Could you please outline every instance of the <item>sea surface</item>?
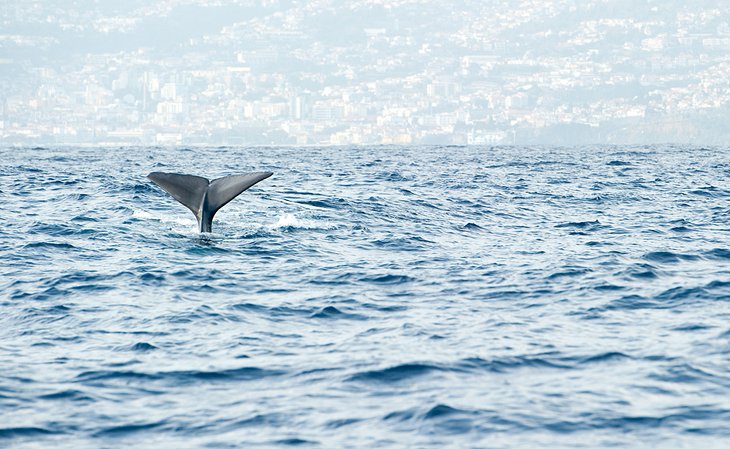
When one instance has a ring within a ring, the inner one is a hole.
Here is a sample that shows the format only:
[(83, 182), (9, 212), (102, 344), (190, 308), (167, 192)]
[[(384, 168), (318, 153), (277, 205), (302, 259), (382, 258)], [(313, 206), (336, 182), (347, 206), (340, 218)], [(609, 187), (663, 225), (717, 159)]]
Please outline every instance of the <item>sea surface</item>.
[[(0, 448), (249, 448), (253, 447), (392, 448), (730, 448), (730, 149), (678, 146), (486, 147), (178, 148), (1, 148), (0, 170)], [(249, 171), (274, 171), (274, 175), (240, 195), (217, 214), (211, 235), (198, 235), (193, 215), (145, 177), (151, 171), (190, 173), (212, 178)]]

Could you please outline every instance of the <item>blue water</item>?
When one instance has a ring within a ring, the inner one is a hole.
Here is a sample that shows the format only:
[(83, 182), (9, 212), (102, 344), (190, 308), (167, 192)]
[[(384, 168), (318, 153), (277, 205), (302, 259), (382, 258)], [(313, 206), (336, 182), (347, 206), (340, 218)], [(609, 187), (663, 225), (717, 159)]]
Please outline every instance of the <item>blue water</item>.
[[(534, 447), (587, 448), (726, 448), (730, 439), (730, 166), (727, 148), (638, 147), (527, 147), (102, 149), (94, 148), (2, 149), (0, 164), (0, 262), (0, 447), (78, 448), (131, 447), (523, 448)], [(232, 201), (215, 218), (212, 236), (198, 236), (193, 215), (144, 177), (151, 171), (172, 171), (214, 176), (265, 169), (275, 174)]]

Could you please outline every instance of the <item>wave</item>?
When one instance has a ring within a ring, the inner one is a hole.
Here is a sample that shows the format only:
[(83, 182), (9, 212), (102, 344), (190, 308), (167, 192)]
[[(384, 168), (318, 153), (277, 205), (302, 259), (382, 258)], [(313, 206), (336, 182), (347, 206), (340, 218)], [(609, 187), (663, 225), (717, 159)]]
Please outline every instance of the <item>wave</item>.
[(0, 439), (21, 438), (35, 438), (44, 436), (57, 435), (65, 432), (39, 427), (6, 427), (4, 428), (0, 428)]
[(80, 383), (87, 384), (106, 382), (123, 381), (127, 382), (138, 381), (143, 382), (156, 381), (169, 382), (175, 385), (186, 384), (194, 382), (230, 382), (253, 381), (285, 375), (285, 371), (264, 369), (255, 367), (241, 367), (236, 368), (217, 370), (212, 371), (192, 370), (148, 372), (121, 370), (100, 370), (86, 371), (77, 375), (75, 381)]
[(310, 316), (313, 318), (324, 319), (341, 319), (360, 320), (364, 320), (368, 318), (364, 315), (344, 312), (333, 306), (326, 306), (320, 310)]
[(730, 301), (730, 282), (722, 281), (713, 281), (703, 286), (687, 287), (676, 286), (665, 290), (651, 297), (642, 295), (634, 294), (626, 295), (611, 301), (606, 305), (592, 310), (628, 310), (651, 309), (672, 309), (703, 302)]
[(166, 426), (166, 421), (151, 422), (147, 423), (127, 424), (105, 427), (94, 433), (94, 436), (99, 437), (108, 437), (112, 436), (117, 437), (122, 437), (129, 434), (141, 432), (160, 428)]
[(81, 391), (72, 389), (67, 389), (60, 391), (41, 395), (37, 396), (39, 399), (53, 401), (63, 401), (68, 400), (76, 402), (91, 402), (96, 400), (89, 395)]
[[(332, 149), (231, 147), (219, 148), (157, 148), (9, 150), (0, 161), (1, 208), (13, 223), (0, 230), (1, 367), (0, 396), (6, 421), (0, 432), (0, 446), (122, 446), (144, 441), (162, 445), (268, 446), (396, 447), (404, 444), (446, 447), (501, 445), (506, 447), (621, 446), (628, 436), (648, 447), (677, 444), (723, 447), (730, 437), (728, 407), (719, 400), (730, 393), (727, 363), (730, 328), (724, 319), (730, 303), (727, 182), (730, 167), (725, 147), (703, 151), (680, 146), (555, 148), (494, 146)], [(151, 170), (196, 172), (203, 154), (212, 174), (273, 168), (276, 182), (247, 193), (217, 216), (212, 235), (199, 235), (194, 216), (143, 177)]]
[(349, 381), (364, 382), (393, 383), (411, 379), (432, 373), (442, 371), (447, 371), (450, 369), (438, 365), (417, 363), (409, 363), (386, 368), (356, 373), (348, 378)]
[(691, 261), (698, 260), (699, 256), (690, 254), (686, 254), (676, 253), (668, 251), (653, 251), (645, 254), (643, 257), (645, 259), (652, 262), (667, 264), (673, 264), (677, 263), (681, 261)]

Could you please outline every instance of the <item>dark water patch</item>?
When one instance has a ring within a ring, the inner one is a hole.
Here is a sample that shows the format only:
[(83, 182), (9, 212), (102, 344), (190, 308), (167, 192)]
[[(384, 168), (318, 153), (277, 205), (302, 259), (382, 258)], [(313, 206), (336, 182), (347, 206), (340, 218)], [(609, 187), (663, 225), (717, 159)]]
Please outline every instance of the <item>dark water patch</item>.
[(730, 282), (714, 281), (704, 286), (696, 287), (686, 287), (678, 286), (667, 289), (652, 297), (648, 297), (634, 294), (624, 296), (618, 299), (612, 301), (600, 309), (607, 310), (627, 310), (650, 309), (666, 309), (694, 304), (699, 301), (704, 302), (726, 301), (730, 300)]
[(116, 286), (96, 284), (87, 284), (81, 285), (73, 286), (69, 288), (72, 293), (94, 293), (96, 294), (111, 291), (116, 289)]
[(648, 378), (670, 384), (709, 384), (722, 386), (726, 387), (730, 386), (730, 376), (725, 375), (718, 373), (713, 373), (707, 370), (704, 370), (687, 363), (675, 364), (667, 367), (660, 371), (648, 374)]
[(670, 229), (672, 232), (681, 233), (686, 233), (691, 232), (694, 230), (690, 228), (685, 226), (676, 226), (678, 227), (673, 227)]
[(713, 186), (706, 186), (690, 191), (690, 194), (700, 196), (711, 198), (726, 196), (728, 195), (728, 193)]
[(92, 271), (70, 271), (57, 276), (44, 282), (44, 286), (55, 287), (81, 287), (91, 285), (97, 285), (103, 282), (114, 282), (120, 280), (120, 278), (131, 277), (131, 272), (123, 271), (107, 274), (102, 274)]
[(83, 215), (78, 215), (71, 218), (72, 223), (73, 222), (90, 223), (96, 223), (101, 221), (100, 219), (86, 215), (82, 214)]
[(90, 401), (94, 401), (94, 399), (88, 395), (81, 391), (72, 389), (67, 389), (69, 390), (64, 390), (53, 393), (46, 394), (38, 396), (39, 399), (53, 401), (60, 400), (79, 401), (83, 402)]
[(434, 242), (425, 239), (421, 237), (416, 236), (414, 237), (389, 237), (373, 241), (373, 246), (378, 248), (387, 249), (393, 251), (419, 251), (427, 249), (429, 246), (434, 244)]
[(379, 248), (395, 251), (419, 251), (428, 249), (428, 247), (434, 245), (434, 242), (425, 239), (421, 237), (416, 236), (414, 237), (394, 238), (390, 237), (373, 241), (373, 245)]
[[(371, 303), (362, 303), (361, 307), (374, 310), (381, 312), (387, 313), (402, 312), (408, 310), (408, 307), (405, 305), (383, 305)], [(404, 294), (406, 295), (399, 294), (398, 297), (407, 296), (414, 296), (411, 294)]]
[(269, 413), (259, 413), (246, 418), (230, 420), (229, 422), (219, 423), (216, 430), (218, 432), (226, 432), (249, 428), (257, 428), (259, 429), (267, 427), (276, 428), (281, 428), (288, 422), (289, 417), (281, 413), (273, 412)]
[(139, 276), (139, 279), (144, 285), (159, 286), (165, 283), (165, 276), (161, 274), (145, 273)]
[(671, 329), (674, 331), (683, 332), (693, 332), (707, 330), (715, 328), (709, 325), (701, 324), (684, 324), (686, 325), (677, 326)]
[(710, 259), (725, 260), (730, 260), (730, 250), (723, 248), (715, 248), (709, 251), (708, 251), (703, 254), (706, 258)]
[[(142, 195), (153, 194), (156, 196), (164, 196), (151, 182), (144, 183), (125, 184), (119, 187), (121, 192), (129, 192), (138, 195)], [(139, 196), (135, 196), (134, 198), (139, 198)]]
[(273, 444), (287, 446), (308, 446), (319, 445), (319, 442), (312, 440), (308, 440), (297, 438), (287, 438), (273, 441)]
[(593, 290), (601, 292), (610, 292), (622, 290), (624, 290), (628, 287), (625, 286), (613, 284), (600, 284), (602, 285), (597, 285), (593, 287)]
[(329, 429), (337, 429), (359, 423), (363, 421), (362, 419), (354, 418), (345, 418), (341, 419), (336, 419), (329, 421), (324, 426)]
[(375, 179), (377, 179), (389, 182), (399, 182), (410, 181), (414, 180), (414, 177), (406, 175), (404, 175), (400, 172), (395, 171), (393, 172), (382, 172), (377, 174)]
[(568, 222), (555, 225), (555, 228), (562, 229), (572, 229), (579, 230), (585, 232), (593, 232), (606, 228), (598, 221), (596, 220), (594, 221)]
[(67, 224), (53, 223), (35, 223), (26, 231), (30, 234), (42, 234), (54, 236), (65, 236), (77, 234), (79, 230), (75, 227)]
[(349, 203), (345, 200), (340, 198), (331, 198), (327, 199), (306, 201), (296, 201), (297, 203), (317, 208), (328, 209), (332, 209), (336, 210), (343, 209), (349, 207)]
[(418, 413), (417, 409), (407, 409), (409, 410), (404, 410), (392, 412), (383, 417), (383, 421), (407, 421), (413, 419)]
[(606, 165), (610, 166), (621, 167), (631, 166), (633, 164), (630, 162), (618, 160), (613, 160), (609, 162)]
[(24, 245), (23, 249), (35, 250), (52, 251), (60, 251), (64, 252), (69, 251), (76, 252), (74, 251), (79, 251), (82, 249), (68, 243), (44, 242), (33, 242)]
[(591, 272), (592, 270), (588, 268), (578, 267), (564, 267), (564, 269), (553, 273), (546, 277), (549, 280), (553, 280), (566, 277), (572, 277), (581, 276)]
[(211, 281), (216, 279), (225, 278), (227, 274), (219, 270), (212, 268), (204, 268), (193, 268), (171, 272), (173, 277), (196, 281)]
[(713, 281), (704, 286), (698, 287), (676, 287), (668, 289), (657, 295), (656, 298), (658, 301), (674, 303), (689, 302), (697, 300), (724, 301), (730, 300), (730, 282), (720, 281)]
[[(214, 310), (207, 306), (200, 306), (194, 310), (176, 313), (167, 317), (168, 322), (176, 324), (182, 324), (200, 322), (201, 326), (204, 323), (210, 324), (212, 323), (241, 322), (240, 317), (234, 314), (221, 313)], [(192, 291), (209, 293), (217, 291), (211, 287), (205, 286), (195, 286), (188, 289)]]
[(446, 435), (456, 435), (470, 432), (474, 427), (477, 420), (481, 420), (484, 418), (479, 416), (479, 412), (460, 409), (444, 404), (438, 404), (430, 408), (423, 410), (418, 408), (414, 408), (392, 412), (383, 417), (383, 421), (394, 423), (407, 424), (419, 426), (426, 426), (430, 433), (434, 433)]
[(282, 371), (265, 369), (254, 367), (237, 368), (209, 371), (190, 370), (176, 371), (152, 372), (101, 370), (84, 372), (76, 376), (75, 381), (87, 384), (110, 381), (139, 381), (143, 382), (156, 381), (171, 382), (175, 384), (179, 382), (189, 383), (194, 382), (229, 382), (252, 381), (275, 377), (286, 374)]
[(364, 382), (389, 383), (395, 383), (407, 380), (410, 380), (427, 375), (432, 373), (447, 370), (440, 366), (432, 364), (408, 363), (382, 369), (360, 372), (349, 377), (347, 381)]
[(416, 200), (410, 200), (408, 201), (411, 205), (429, 208), (430, 209), (440, 210), (443, 209), (432, 201), (428, 201), (424, 199), (418, 199)]
[(10, 299), (17, 300), (22, 300), (45, 301), (64, 297), (70, 295), (70, 290), (65, 290), (54, 287), (50, 287), (38, 292), (28, 292), (20, 290), (13, 290), (10, 296)]
[(633, 278), (643, 280), (650, 280), (658, 278), (660, 273), (658, 269), (652, 265), (644, 263), (630, 265), (623, 273), (630, 278)]
[(426, 420), (436, 419), (458, 415), (471, 414), (465, 410), (454, 408), (444, 404), (438, 404), (430, 409), (423, 415), (423, 419)]
[[(238, 311), (250, 312), (254, 312), (274, 320), (278, 320), (282, 318), (302, 317), (303, 318), (313, 318), (315, 314), (321, 312), (321, 309), (317, 309), (308, 307), (301, 307), (279, 306), (270, 307), (252, 303), (242, 303), (232, 305), (231, 308)], [(322, 316), (318, 318), (326, 318), (326, 316)]]
[(664, 303), (663, 304), (641, 295), (631, 294), (633, 295), (626, 295), (618, 299), (613, 300), (605, 306), (595, 309), (590, 310), (633, 310), (651, 308), (665, 308), (672, 307), (673, 305)]
[(585, 243), (586, 246), (593, 247), (612, 246), (615, 244), (611, 242), (594, 241), (590, 241)]
[(363, 315), (343, 312), (337, 308), (333, 306), (326, 306), (312, 315), (311, 318), (322, 319), (337, 319), (360, 320), (364, 320), (368, 318)]
[(515, 357), (486, 360), (478, 357), (465, 359), (451, 365), (416, 363), (404, 364), (377, 370), (362, 372), (351, 376), (348, 380), (355, 381), (386, 383), (396, 383), (421, 377), (434, 373), (445, 372), (461, 373), (478, 372), (503, 373), (517, 369), (530, 368), (544, 368), (569, 369), (570, 366), (560, 362), (541, 357), (526, 357)]
[(574, 359), (578, 365), (583, 365), (597, 363), (611, 362), (623, 360), (632, 359), (633, 358), (621, 352), (611, 351), (607, 352), (601, 353), (598, 354)]
[(415, 279), (409, 276), (403, 275), (388, 274), (384, 275), (369, 277), (365, 277), (358, 279), (362, 282), (371, 284), (386, 285), (398, 285), (410, 283), (415, 281)]
[(141, 336), (160, 337), (169, 336), (171, 332), (169, 331), (158, 331), (136, 330), (119, 330), (97, 329), (90, 329), (86, 331), (87, 334), (118, 335), (134, 335)]
[(553, 360), (548, 356), (519, 356), (515, 357), (497, 358), (488, 360), (478, 357), (468, 358), (463, 360), (457, 365), (459, 370), (480, 371), (495, 373), (503, 373), (518, 369), (533, 368), (567, 369), (571, 367), (557, 360)]
[(139, 352), (147, 352), (157, 350), (155, 349), (159, 349), (155, 346), (146, 342), (139, 342), (134, 344), (130, 347), (129, 348), (130, 351)]
[(673, 264), (677, 263), (681, 261), (691, 261), (699, 259), (699, 256), (694, 255), (690, 254), (684, 254), (676, 253), (668, 251), (655, 251), (647, 253), (643, 257), (644, 259), (653, 262), (667, 264)]
[(241, 303), (237, 304), (234, 304), (229, 307), (233, 309), (240, 311), (250, 311), (262, 313), (267, 313), (270, 309), (267, 307), (259, 304), (249, 303)]
[(224, 247), (216, 246), (214, 242), (212, 242), (206, 237), (199, 240), (199, 245), (188, 247), (185, 251), (188, 255), (193, 256), (220, 256), (225, 255), (230, 253), (230, 250)]
[(714, 420), (721, 422), (730, 415), (730, 411), (711, 407), (702, 406), (698, 407), (681, 407), (667, 414), (631, 416), (620, 416), (608, 417), (597, 414), (592, 414), (576, 421), (559, 421), (547, 423), (543, 426), (551, 431), (561, 433), (573, 433), (594, 430), (607, 430), (614, 429), (626, 431), (635, 431), (649, 429), (674, 428), (697, 421)]
[(310, 377), (315, 378), (318, 380), (323, 379), (332, 374), (336, 372), (342, 371), (342, 368), (337, 367), (333, 368), (317, 368), (307, 369), (297, 373), (293, 376), (300, 377)]
[(0, 428), (0, 439), (27, 438), (36, 438), (46, 436), (62, 434), (64, 432), (38, 427), (7, 427), (5, 428)]
[(118, 425), (104, 428), (93, 435), (98, 437), (123, 437), (130, 434), (153, 430), (167, 425), (165, 421), (159, 421), (157, 422), (148, 423), (128, 424)]

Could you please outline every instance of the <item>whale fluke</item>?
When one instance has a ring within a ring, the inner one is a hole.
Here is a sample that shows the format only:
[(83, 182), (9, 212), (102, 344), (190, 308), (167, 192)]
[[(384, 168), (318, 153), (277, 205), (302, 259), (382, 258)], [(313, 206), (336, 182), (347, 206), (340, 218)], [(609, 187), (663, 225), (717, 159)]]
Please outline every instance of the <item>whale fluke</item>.
[(198, 222), (200, 232), (211, 232), (213, 217), (217, 211), (241, 193), (262, 180), (271, 176), (273, 172), (256, 172), (224, 177), (210, 181), (204, 177), (172, 173), (152, 172), (147, 177), (171, 195), (178, 201), (192, 211)]

